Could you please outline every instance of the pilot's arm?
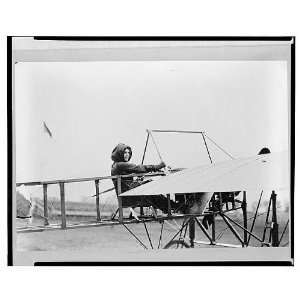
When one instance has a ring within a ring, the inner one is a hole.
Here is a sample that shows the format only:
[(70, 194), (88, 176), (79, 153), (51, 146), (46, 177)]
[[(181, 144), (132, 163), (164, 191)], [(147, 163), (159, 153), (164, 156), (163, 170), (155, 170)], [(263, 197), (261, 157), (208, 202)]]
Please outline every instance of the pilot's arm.
[(161, 164), (155, 165), (138, 165), (131, 163), (124, 162), (120, 162), (119, 164), (118, 162), (118, 168), (120, 172), (128, 174), (153, 172), (158, 171), (166, 166), (164, 162), (159, 163)]

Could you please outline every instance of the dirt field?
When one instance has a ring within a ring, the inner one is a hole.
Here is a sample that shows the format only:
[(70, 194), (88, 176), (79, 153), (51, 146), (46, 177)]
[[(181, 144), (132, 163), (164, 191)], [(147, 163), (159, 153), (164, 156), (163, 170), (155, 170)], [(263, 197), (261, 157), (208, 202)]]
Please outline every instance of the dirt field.
[[(124, 226), (120, 225), (113, 226), (95, 227), (62, 230), (54, 230), (52, 231), (17, 233), (17, 251), (38, 251), (61, 250), (102, 250), (119, 249), (128, 250), (138, 248), (143, 248), (135, 238), (128, 232)], [(228, 228), (222, 219), (217, 219), (216, 224), (216, 240), (220, 243), (239, 244), (238, 240)], [(174, 235), (176, 226), (180, 225), (183, 220), (177, 220), (176, 222), (172, 221), (165, 223), (161, 241), (163, 247)], [(143, 224), (131, 224), (127, 227), (150, 249), (152, 249)], [(161, 228), (160, 224), (156, 222), (147, 223), (147, 228), (150, 235), (153, 248), (157, 248), (158, 246)], [(262, 237), (264, 225), (264, 218), (258, 218), (257, 223), (253, 231), (257, 236)], [(198, 226), (196, 226), (196, 240), (208, 241)], [(289, 234), (288, 229), (282, 238), (281, 246), (288, 246)], [(88, 221), (90, 218), (76, 217), (72, 219), (68, 219), (69, 224), (75, 221)], [(286, 221), (284, 217), (279, 222), (279, 237), (280, 237)], [(260, 247), (260, 242), (251, 237), (249, 246)], [(239, 228), (235, 227), (242, 238), (243, 234)], [(250, 228), (252, 220), (248, 220), (248, 228)], [(269, 230), (267, 230), (267, 239), (269, 236)], [(188, 243), (188, 231), (186, 235)], [(20, 221), (17, 225), (21, 226)]]

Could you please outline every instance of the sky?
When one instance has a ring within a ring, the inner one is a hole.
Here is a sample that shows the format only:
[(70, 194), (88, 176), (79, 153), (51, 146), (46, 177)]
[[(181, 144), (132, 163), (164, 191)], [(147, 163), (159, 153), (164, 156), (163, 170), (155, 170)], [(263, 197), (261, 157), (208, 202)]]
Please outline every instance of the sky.
[[(267, 146), (274, 152), (288, 149), (288, 98), (287, 65), (285, 61), (138, 61), (134, 62), (82, 62), (20, 63), (16, 64), (15, 78), (16, 182), (57, 179), (103, 176), (109, 175), (112, 162), (110, 158), (111, 152), (117, 143), (122, 142), (131, 145), (133, 150), (132, 162), (137, 163), (141, 161), (146, 139), (146, 129), (202, 130), (234, 157), (242, 157), (254, 155), (263, 147)], [(173, 167), (188, 167), (210, 163), (201, 135), (154, 134), (164, 162)], [(73, 184), (72, 189), (68, 187), (69, 198), (76, 201), (94, 192), (93, 183), (87, 184)], [(159, 158), (153, 145), (150, 140), (145, 163), (160, 163)], [(208, 140), (208, 146), (214, 161), (229, 159)], [(53, 134), (52, 138), (44, 131), (43, 122), (45, 122)], [(112, 184), (108, 181), (102, 187)], [(53, 187), (53, 194), (59, 189)]]

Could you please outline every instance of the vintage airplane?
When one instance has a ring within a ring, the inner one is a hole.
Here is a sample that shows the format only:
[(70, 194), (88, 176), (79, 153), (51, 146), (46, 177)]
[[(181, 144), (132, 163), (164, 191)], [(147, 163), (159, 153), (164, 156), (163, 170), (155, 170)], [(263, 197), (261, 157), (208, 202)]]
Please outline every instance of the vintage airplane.
[[(178, 230), (178, 234), (182, 235), (183, 229), (188, 226), (190, 227), (190, 235), (189, 239), (191, 246), (194, 246), (195, 228), (195, 223), (198, 225), (208, 239), (210, 244), (215, 244), (215, 217), (219, 214), (243, 247), (248, 246), (251, 236), (260, 242), (262, 246), (278, 246), (280, 242), (278, 236), (278, 228), (276, 212), (276, 195), (274, 189), (279, 190), (289, 188), (288, 156), (287, 152), (271, 154), (268, 148), (263, 148), (257, 155), (245, 158), (228, 160), (223, 162), (200, 166), (174, 172), (167, 171), (167, 176), (163, 176), (156, 180), (139, 186), (124, 193), (119, 194), (119, 205), (123, 197), (140, 199), (142, 197), (149, 199), (160, 196), (162, 202), (168, 202), (168, 212), (165, 211), (165, 203), (160, 207), (155, 201), (157, 208), (162, 210), (170, 217), (180, 213), (188, 218)], [(247, 228), (247, 206), (246, 191), (272, 191), (268, 207), (263, 237), (259, 237), (253, 233), (256, 218), (260, 203), (259, 200), (250, 232)], [(226, 213), (240, 208), (243, 213), (243, 226), (231, 219)], [(166, 245), (168, 246), (180, 244), (187, 247), (186, 239), (182, 238), (177, 240), (173, 239)], [(151, 130), (147, 130), (148, 134), (146, 146), (150, 135), (151, 136), (159, 156), (161, 158), (157, 145), (154, 140)], [(243, 230), (244, 237), (242, 239), (231, 223)], [(191, 132), (202, 134), (211, 163), (211, 156), (203, 132)], [(154, 132), (173, 132), (192, 133), (188, 131), (157, 130)], [(269, 242), (265, 241), (267, 227), (271, 227)], [(272, 223), (268, 220), (272, 206)], [(212, 233), (210, 236), (207, 229), (212, 225)], [(139, 216), (134, 215), (139, 222)], [(287, 221), (283, 235), (287, 228)], [(198, 220), (202, 217), (202, 223)], [(242, 190), (242, 201), (240, 196)]]
[[(122, 224), (133, 237), (146, 249), (148, 248), (142, 240), (127, 226), (130, 224), (143, 223), (151, 248), (153, 245), (146, 224), (150, 222), (159, 222), (161, 226), (158, 247), (194, 247), (195, 243), (200, 243), (233, 247), (238, 246), (247, 247), (251, 238), (257, 240), (261, 246), (279, 246), (288, 226), (288, 220), (279, 239), (276, 210), (276, 190), (290, 188), (288, 152), (270, 153), (264, 151), (258, 155), (239, 159), (235, 159), (203, 132), (195, 131), (147, 130), (147, 139), (142, 161), (143, 163), (150, 136), (160, 158), (161, 156), (157, 145), (153, 137), (152, 132), (194, 133), (202, 136), (207, 153), (211, 163), (186, 169), (176, 169), (144, 174), (135, 174), (78, 179), (74, 179), (43, 182), (25, 183), (25, 185), (43, 185), (44, 197), (44, 218), (48, 218), (47, 205), (47, 185), (52, 184), (60, 184), (61, 210), (62, 223), (61, 228), (68, 228), (66, 220), (64, 187), (66, 183), (86, 181), (95, 181), (96, 195), (97, 222), (89, 225), (94, 226)], [(259, 199), (250, 230), (248, 226), (247, 205), (246, 192), (251, 190), (264, 191), (272, 191), (266, 213), (266, 218), (262, 238), (253, 231), (261, 198)], [(104, 219), (100, 217), (100, 211), (99, 207), (100, 195), (104, 193), (99, 191), (99, 181), (116, 179), (118, 187), (118, 220), (115, 213), (110, 219)], [(124, 207), (122, 201), (123, 197), (130, 197), (140, 203), (139, 198), (144, 197), (150, 197), (160, 196), (164, 205), (156, 207), (150, 204), (147, 206), (152, 206), (151, 214), (145, 215), (142, 206), (139, 215), (133, 210), (133, 218), (128, 219), (123, 216)], [(220, 217), (238, 241), (239, 245), (220, 243), (216, 241), (216, 217)], [(213, 163), (206, 138), (208, 139), (227, 155), (231, 158), (226, 161)], [(181, 226), (176, 223), (174, 236), (162, 246), (162, 235), (164, 223), (170, 224), (169, 220), (182, 221)], [(122, 193), (121, 188), (121, 183), (127, 176), (144, 181), (141, 185)], [(196, 223), (209, 241), (195, 241), (195, 227)], [(230, 213), (238, 210), (242, 211), (242, 224), (231, 218)], [(43, 230), (58, 226), (47, 225)], [(189, 237), (185, 236), (189, 227)], [(265, 237), (269, 228), (269, 238)], [(157, 209), (161, 209), (162, 213), (157, 213)], [(149, 178), (157, 178), (150, 182)], [(272, 221), (268, 221), (271, 215)], [(242, 238), (240, 232), (244, 233)], [(77, 227), (88, 225), (78, 225)]]

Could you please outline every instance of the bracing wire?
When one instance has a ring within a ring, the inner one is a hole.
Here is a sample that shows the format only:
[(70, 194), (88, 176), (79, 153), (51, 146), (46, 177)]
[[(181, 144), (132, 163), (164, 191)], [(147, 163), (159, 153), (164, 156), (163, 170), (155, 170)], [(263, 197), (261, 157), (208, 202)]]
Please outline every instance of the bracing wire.
[(285, 226), (283, 231), (279, 240), (279, 246), (281, 242), (285, 233), (289, 223), (289, 220), (288, 220)]
[(162, 157), (157, 144), (155, 140), (151, 131), (148, 131), (151, 137), (153, 143), (156, 149), (158, 155), (161, 162), (163, 161)]
[(140, 245), (144, 247), (144, 249), (148, 249), (144, 243), (129, 229), (123, 222), (122, 224), (129, 233), (138, 241)]
[(213, 140), (208, 136), (206, 135), (208, 134), (204, 133), (202, 134), (206, 136), (204, 137), (206, 137), (217, 147), (223, 152), (227, 155), (232, 159), (235, 159), (232, 155), (228, 153), (225, 149), (220, 146)]
[(204, 135), (203, 131), (201, 134), (206, 148), (209, 158), (211, 163), (213, 163), (209, 150), (204, 136)]
[[(225, 232), (225, 231), (229, 229), (228, 225), (227, 227), (223, 228), (220, 232), (216, 239), (217, 240), (218, 240), (222, 237)], [(262, 212), (264, 213), (257, 214), (256, 217), (258, 217), (266, 214), (268, 212)], [(248, 221), (255, 218), (255, 216), (253, 216), (246, 219), (248, 220)], [(279, 208), (281, 208), (281, 206), (276, 207)], [(236, 219), (235, 221), (237, 221)]]

